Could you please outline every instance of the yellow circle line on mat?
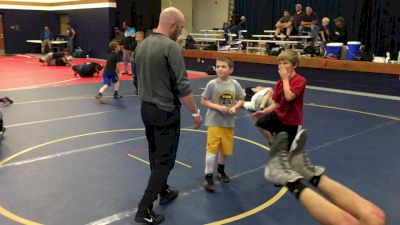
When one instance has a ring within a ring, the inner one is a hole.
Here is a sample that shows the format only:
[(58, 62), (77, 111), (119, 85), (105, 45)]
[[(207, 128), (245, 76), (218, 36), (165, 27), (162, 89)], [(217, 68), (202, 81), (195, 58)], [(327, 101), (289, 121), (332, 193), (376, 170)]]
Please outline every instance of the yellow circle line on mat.
[(232, 217), (221, 220), (215, 222), (204, 224), (207, 225), (220, 225), (229, 223), (248, 217), (261, 211), (265, 209), (270, 206), (276, 202), (287, 192), (287, 188), (286, 187), (282, 187), (279, 192), (269, 200), (266, 202), (260, 205), (255, 208), (248, 211)]
[[(109, 130), (76, 135), (68, 137), (62, 138), (44, 143), (28, 148), (17, 153), (1, 161), (0, 162), (0, 166), (3, 165), (19, 156), (45, 146), (72, 139), (82, 137), (93, 135), (102, 134), (121, 132), (135, 131), (144, 130), (144, 128), (137, 128), (133, 129)], [(234, 221), (239, 220), (254, 214), (266, 208), (271, 205), (277, 201), (287, 192), (287, 188), (282, 188), (278, 193), (269, 200), (263, 204), (253, 209), (235, 216), (222, 220), (207, 224), (209, 225), (226, 224)], [(42, 224), (23, 218), (11, 212), (0, 206), (0, 214), (16, 222), (28, 225), (42, 225)], [(261, 144), (251, 140), (241, 137), (235, 136), (235, 139), (241, 140), (257, 146), (265, 150), (269, 151), (269, 148)], [(181, 130), (196, 132), (206, 133), (207, 131), (202, 130), (188, 129), (184, 128)]]
[[(132, 158), (142, 162), (148, 165), (150, 165), (150, 162), (134, 155), (132, 154), (128, 154), (128, 156)], [(193, 167), (189, 165), (178, 160), (175, 160), (176, 163), (181, 165), (183, 166), (191, 169)]]
[[(287, 187), (282, 187), (279, 192), (266, 202), (260, 205), (255, 208), (240, 214), (228, 218), (213, 222), (205, 224), (206, 225), (220, 225), (229, 223), (248, 217), (261, 211), (265, 209), (270, 206), (276, 202), (287, 192)], [(269, 148), (259, 143), (242, 137), (234, 136), (234, 138), (239, 140), (244, 141), (257, 146), (269, 152)], [(187, 129), (183, 129), (186, 130), (196, 132), (207, 132), (202, 130)]]
[[(110, 130), (94, 132), (72, 136), (50, 141), (28, 148), (10, 156), (0, 162), (0, 166), (5, 164), (15, 158), (26, 153), (30, 152), (45, 146), (68, 140), (76, 138), (94, 135), (111, 133), (122, 132), (137, 131), (144, 130), (144, 128), (133, 128), (135, 129), (130, 129)], [(253, 209), (235, 216), (208, 224), (211, 225), (224, 224), (239, 220), (254, 214), (266, 208), (271, 205), (277, 201), (287, 192), (287, 188), (282, 188), (278, 193), (269, 200), (261, 205)], [(4, 208), (0, 204), (0, 214), (12, 220), (22, 224), (31, 225), (42, 225), (41, 223), (35, 222), (24, 218), (12, 213)], [(251, 140), (242, 137), (234, 136), (235, 139), (241, 140), (257, 146), (269, 152), (269, 148), (261, 144)], [(187, 131), (196, 132), (206, 133), (206, 131), (193, 129), (182, 128), (181, 130)]]

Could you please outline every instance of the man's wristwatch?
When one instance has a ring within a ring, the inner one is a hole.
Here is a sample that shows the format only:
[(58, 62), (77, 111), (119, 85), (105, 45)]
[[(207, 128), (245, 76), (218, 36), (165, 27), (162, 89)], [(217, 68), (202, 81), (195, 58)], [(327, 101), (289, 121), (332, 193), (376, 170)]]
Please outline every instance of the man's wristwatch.
[(200, 109), (198, 109), (197, 113), (193, 113), (191, 114), (193, 118), (201, 116), (200, 115)]

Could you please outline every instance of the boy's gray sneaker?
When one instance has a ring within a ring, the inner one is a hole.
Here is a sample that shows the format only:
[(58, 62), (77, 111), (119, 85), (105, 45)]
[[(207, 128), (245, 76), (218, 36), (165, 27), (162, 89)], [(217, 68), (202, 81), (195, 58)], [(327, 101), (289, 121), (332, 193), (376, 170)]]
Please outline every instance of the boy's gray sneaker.
[(309, 181), (314, 176), (319, 176), (323, 174), (325, 170), (325, 168), (321, 166), (313, 165), (311, 162), (307, 152), (304, 149), (307, 137), (307, 132), (303, 129), (298, 132), (294, 141), (293, 142), (291, 149), (289, 161), (292, 169), (302, 175), (305, 179)]
[(288, 157), (289, 152), (288, 151), (288, 134), (285, 132), (281, 132), (277, 134), (271, 147), (270, 158), (267, 164), (265, 171), (265, 178), (275, 184), (280, 185), (285, 185), (289, 182), (293, 182), (304, 177), (298, 173), (291, 168)]
[(302, 130), (298, 131), (291, 145), (290, 151), (296, 151), (294, 150), (304, 149), (305, 143), (306, 145), (307, 135), (307, 131), (304, 129), (300, 129)]

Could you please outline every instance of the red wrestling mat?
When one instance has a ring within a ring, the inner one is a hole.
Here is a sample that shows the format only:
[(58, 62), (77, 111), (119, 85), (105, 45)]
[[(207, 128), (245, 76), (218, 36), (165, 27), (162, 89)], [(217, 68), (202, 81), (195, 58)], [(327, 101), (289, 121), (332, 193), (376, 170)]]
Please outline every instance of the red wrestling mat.
[[(85, 78), (75, 77), (71, 67), (55, 66), (44, 66), (39, 62), (37, 57), (28, 55), (18, 55), (14, 56), (0, 56), (0, 91), (15, 90), (19, 89), (34, 88), (65, 85), (91, 83), (98, 83), (102, 82), (101, 72), (99, 77)], [(96, 62), (105, 65), (105, 60), (96, 60), (81, 58), (77, 58), (72, 61), (72, 65), (88, 62)], [(208, 76), (203, 74), (189, 73), (189, 79), (203, 78)], [(121, 75), (120, 80), (132, 80), (131, 76), (125, 75)], [(121, 63), (120, 66), (122, 72), (123, 66)]]

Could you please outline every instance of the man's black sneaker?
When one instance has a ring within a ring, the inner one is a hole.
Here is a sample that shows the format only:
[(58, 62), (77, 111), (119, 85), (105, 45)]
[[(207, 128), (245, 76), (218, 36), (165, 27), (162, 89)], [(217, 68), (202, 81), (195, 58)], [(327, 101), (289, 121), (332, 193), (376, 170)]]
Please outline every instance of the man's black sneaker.
[(4, 126), (0, 132), (0, 138), (1, 140), (3, 136), (5, 131), (6, 131), (6, 129)]
[(119, 94), (113, 96), (115, 97), (112, 98), (116, 99), (120, 99), (124, 97), (121, 95), (117, 95)]
[(166, 217), (162, 214), (156, 214), (153, 210), (147, 209), (143, 212), (140, 212), (138, 211), (135, 217), (135, 221), (139, 223), (150, 225), (156, 225), (161, 223), (165, 218)]
[(204, 188), (206, 191), (210, 191), (211, 192), (215, 191), (215, 187), (214, 183), (213, 176), (212, 174), (206, 174), (204, 178)]
[(179, 190), (176, 190), (169, 188), (163, 193), (160, 193), (160, 205), (165, 205), (169, 203), (178, 197), (179, 193)]
[(221, 181), (226, 183), (230, 182), (230, 178), (228, 177), (224, 171), (220, 172), (218, 172), (217, 177), (217, 179)]

